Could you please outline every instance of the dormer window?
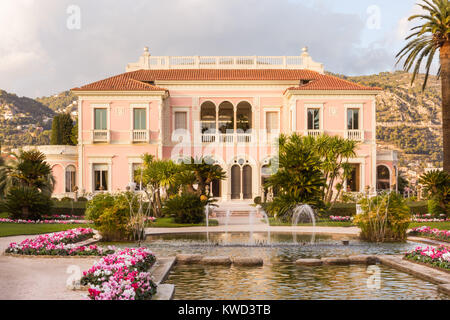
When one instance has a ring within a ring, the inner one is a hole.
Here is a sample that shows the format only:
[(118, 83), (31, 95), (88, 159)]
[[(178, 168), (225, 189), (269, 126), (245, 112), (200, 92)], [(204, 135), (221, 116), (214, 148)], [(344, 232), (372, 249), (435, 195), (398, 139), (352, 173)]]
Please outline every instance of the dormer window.
[(304, 80), (300, 80), (300, 86), (306, 85), (306, 84), (310, 83), (311, 80), (307, 80), (303, 79)]

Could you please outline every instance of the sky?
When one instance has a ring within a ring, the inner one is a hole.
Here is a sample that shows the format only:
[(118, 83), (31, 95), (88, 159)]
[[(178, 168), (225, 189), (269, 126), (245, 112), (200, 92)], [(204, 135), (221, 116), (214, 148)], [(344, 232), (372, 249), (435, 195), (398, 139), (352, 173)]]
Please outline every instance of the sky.
[(405, 38), (411, 26), (407, 19), (411, 14), (419, 12), (417, 0), (203, 0), (6, 0), (0, 0), (0, 89), (32, 98), (50, 95), (124, 72), (127, 63), (137, 61), (146, 45), (153, 55), (300, 55), (302, 47), (307, 46), (313, 59), (324, 64), (327, 71), (349, 75), (364, 75), (399, 69), (395, 65), (395, 56), (405, 43)]

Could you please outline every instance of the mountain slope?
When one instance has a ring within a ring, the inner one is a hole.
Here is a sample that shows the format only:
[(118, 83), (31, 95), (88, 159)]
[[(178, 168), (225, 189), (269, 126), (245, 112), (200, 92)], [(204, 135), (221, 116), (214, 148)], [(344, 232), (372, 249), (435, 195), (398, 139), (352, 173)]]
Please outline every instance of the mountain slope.
[(413, 160), (419, 160), (423, 166), (427, 161), (435, 166), (440, 166), (443, 159), (442, 146), (442, 104), (440, 80), (434, 76), (430, 76), (427, 88), (422, 92), (422, 86), (424, 75), (419, 75), (414, 84), (410, 86), (411, 74), (401, 71), (391, 73), (385, 72), (375, 75), (350, 77), (342, 75), (335, 75), (341, 78), (365, 85), (376, 86), (383, 88), (383, 92), (377, 96), (376, 102), (377, 118), (377, 144), (398, 150), (402, 166)]

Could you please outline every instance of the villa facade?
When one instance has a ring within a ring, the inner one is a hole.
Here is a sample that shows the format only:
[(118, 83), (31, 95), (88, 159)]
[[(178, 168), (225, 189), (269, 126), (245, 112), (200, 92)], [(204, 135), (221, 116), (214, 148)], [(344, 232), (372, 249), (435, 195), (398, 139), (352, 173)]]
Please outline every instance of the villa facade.
[(300, 56), (274, 57), (251, 56), (247, 57), (153, 57), (146, 48), (138, 62), (128, 64), (125, 73), (71, 90), (78, 96), (79, 146), (53, 146), (39, 147), (52, 165), (56, 181), (55, 196), (72, 196), (76, 189), (78, 196), (104, 191), (125, 190), (133, 181), (134, 172), (142, 162), (142, 155), (148, 153), (159, 159), (172, 159), (177, 162), (186, 157), (211, 156), (228, 174), (224, 181), (211, 183), (210, 190), (221, 201), (248, 200), (264, 194), (262, 185), (268, 174), (267, 166), (277, 153), (276, 137), (281, 133), (297, 133), (316, 136), (321, 134), (336, 135), (359, 141), (357, 156), (349, 160), (353, 166), (353, 177), (345, 182), (345, 190), (356, 192), (394, 188), (397, 174), (396, 153), (389, 151), (377, 151), (375, 98), (381, 89), (359, 85), (325, 74), (323, 65), (313, 61), (305, 47)]

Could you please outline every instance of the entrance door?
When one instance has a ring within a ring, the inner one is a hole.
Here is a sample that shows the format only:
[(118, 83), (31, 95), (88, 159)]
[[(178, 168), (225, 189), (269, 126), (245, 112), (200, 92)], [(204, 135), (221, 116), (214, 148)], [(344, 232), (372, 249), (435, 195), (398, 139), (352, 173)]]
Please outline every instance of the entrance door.
[(241, 187), (241, 169), (239, 165), (233, 165), (231, 169), (231, 199), (240, 199)]
[(243, 184), (243, 198), (246, 199), (252, 199), (252, 170), (250, 165), (246, 165), (242, 168)]

